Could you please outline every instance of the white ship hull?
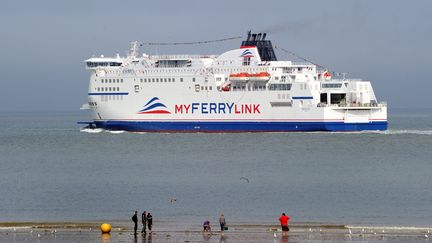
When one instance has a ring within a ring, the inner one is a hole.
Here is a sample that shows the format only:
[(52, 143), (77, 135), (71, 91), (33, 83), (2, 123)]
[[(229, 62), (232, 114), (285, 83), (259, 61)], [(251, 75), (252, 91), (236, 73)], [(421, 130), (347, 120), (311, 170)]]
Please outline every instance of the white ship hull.
[[(203, 57), (192, 56), (140, 57), (132, 56), (125, 58), (93, 58), (86, 61), (91, 71), (89, 90), (89, 105), (93, 112), (94, 124), (98, 127), (111, 130), (121, 130), (145, 132), (275, 132), (298, 131), (342, 131), (383, 130), (387, 129), (387, 106), (377, 102), (370, 83), (366, 81), (341, 79), (328, 79), (311, 64), (297, 64), (286, 61), (262, 61), (257, 47), (246, 46), (223, 54), (219, 56)], [(271, 77), (246, 82), (242, 80), (232, 82), (228, 79), (232, 73), (249, 73), (268, 72)], [(249, 63), (245, 63), (244, 53), (248, 52)], [(105, 66), (98, 65), (105, 62), (114, 64)]]

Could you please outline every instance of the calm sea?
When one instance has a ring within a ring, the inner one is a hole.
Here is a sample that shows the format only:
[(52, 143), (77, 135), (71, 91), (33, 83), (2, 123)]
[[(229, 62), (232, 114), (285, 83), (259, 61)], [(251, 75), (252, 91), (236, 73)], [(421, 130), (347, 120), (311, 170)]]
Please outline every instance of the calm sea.
[(295, 222), (347, 223), (428, 226), (432, 224), (432, 110), (399, 110), (389, 114), (390, 130), (385, 132), (343, 133), (260, 133), (230, 134), (164, 134), (93, 131), (80, 131), (77, 121), (89, 120), (86, 112), (54, 113), (0, 113), (0, 221), (68, 221), (110, 219), (129, 220), (133, 210), (147, 210), (153, 213), (155, 220), (172, 220), (188, 222), (201, 222), (205, 219), (216, 219), (222, 211), (229, 221), (274, 222), (282, 211), (288, 213)]

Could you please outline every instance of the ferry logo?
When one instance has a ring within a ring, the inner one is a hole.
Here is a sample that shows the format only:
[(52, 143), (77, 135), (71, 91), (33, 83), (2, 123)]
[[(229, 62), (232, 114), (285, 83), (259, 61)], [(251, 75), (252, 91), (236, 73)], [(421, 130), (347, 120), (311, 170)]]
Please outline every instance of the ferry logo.
[(151, 99), (145, 104), (143, 109), (138, 112), (138, 114), (170, 114), (172, 113), (168, 111), (166, 106), (162, 103), (160, 101), (158, 97), (154, 97)]
[(254, 56), (252, 52), (248, 49), (244, 50), (242, 54), (239, 56), (245, 58), (249, 57), (253, 57)]

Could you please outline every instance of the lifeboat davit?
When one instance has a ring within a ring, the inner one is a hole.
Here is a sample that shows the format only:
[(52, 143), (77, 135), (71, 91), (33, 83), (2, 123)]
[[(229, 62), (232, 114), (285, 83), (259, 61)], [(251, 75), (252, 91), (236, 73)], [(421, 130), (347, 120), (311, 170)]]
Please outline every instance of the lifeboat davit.
[(235, 74), (230, 74), (229, 79), (231, 81), (248, 81), (250, 76), (250, 74), (246, 73), (239, 73)]

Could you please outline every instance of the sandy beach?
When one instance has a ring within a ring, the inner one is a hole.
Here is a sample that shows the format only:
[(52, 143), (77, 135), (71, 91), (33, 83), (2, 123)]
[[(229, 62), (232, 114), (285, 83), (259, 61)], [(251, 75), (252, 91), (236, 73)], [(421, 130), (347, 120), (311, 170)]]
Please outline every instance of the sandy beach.
[(99, 227), (102, 222), (6, 222), (0, 223), (0, 242), (7, 242), (361, 242), (426, 242), (432, 237), (432, 228), (379, 226), (345, 225), (309, 223), (293, 223), (290, 227), (290, 231), (286, 236), (282, 235), (278, 225), (266, 224), (231, 223), (227, 231), (223, 232), (215, 231), (217, 225), (213, 225), (213, 231), (209, 233), (203, 233), (200, 225), (182, 225), (177, 222), (155, 222), (154, 232), (144, 235), (140, 234), (134, 236), (131, 223), (120, 221), (111, 222), (112, 230), (110, 234), (101, 234)]

